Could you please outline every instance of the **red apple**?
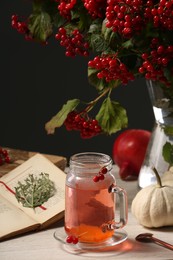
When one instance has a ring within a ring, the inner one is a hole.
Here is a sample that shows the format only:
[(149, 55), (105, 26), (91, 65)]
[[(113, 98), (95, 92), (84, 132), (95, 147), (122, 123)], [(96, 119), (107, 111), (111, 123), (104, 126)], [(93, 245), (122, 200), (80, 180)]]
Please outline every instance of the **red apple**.
[(119, 174), (122, 180), (132, 180), (137, 179), (145, 156), (147, 147), (150, 139), (151, 133), (151, 132), (141, 129), (129, 129), (124, 131), (114, 140), (112, 155), (114, 163), (118, 165), (120, 170), (119, 169)]

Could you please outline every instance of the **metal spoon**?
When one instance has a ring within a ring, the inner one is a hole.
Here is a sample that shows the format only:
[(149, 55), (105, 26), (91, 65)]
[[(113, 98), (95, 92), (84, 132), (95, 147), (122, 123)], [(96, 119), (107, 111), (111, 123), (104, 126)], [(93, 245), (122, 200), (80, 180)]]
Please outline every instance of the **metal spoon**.
[(173, 250), (173, 245), (170, 244), (166, 242), (161, 240), (154, 237), (153, 238), (153, 234), (151, 233), (141, 233), (143, 234), (139, 234), (136, 238), (137, 241), (144, 242), (153, 242), (164, 247), (168, 249)]

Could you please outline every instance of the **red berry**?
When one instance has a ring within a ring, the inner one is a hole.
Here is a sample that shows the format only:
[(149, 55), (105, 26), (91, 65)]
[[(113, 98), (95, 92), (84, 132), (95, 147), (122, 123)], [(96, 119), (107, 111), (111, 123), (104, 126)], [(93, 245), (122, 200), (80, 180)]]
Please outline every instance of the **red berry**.
[(77, 244), (78, 242), (78, 238), (74, 236), (70, 236), (72, 235), (68, 236), (66, 239), (66, 242), (69, 243)]
[(78, 238), (77, 237), (73, 237), (72, 243), (75, 244), (79, 243), (78, 242)]
[(94, 176), (93, 180), (94, 182), (98, 182), (100, 180), (100, 176), (96, 175), (97, 176)]
[(103, 174), (102, 173), (99, 177), (100, 180), (104, 180), (105, 178)]
[(108, 168), (104, 167), (101, 169), (101, 173), (104, 174), (106, 174), (108, 170), (106, 169)]
[(11, 161), (10, 157), (8, 156), (5, 157), (5, 162), (8, 163), (12, 162)]
[(7, 156), (8, 154), (7, 150), (5, 149), (3, 149), (2, 152), (3, 156)]
[(0, 165), (4, 164), (3, 163), (3, 161), (1, 157), (0, 158)]
[(67, 244), (68, 243), (72, 243), (73, 241), (73, 237), (72, 236), (68, 236), (66, 239)]

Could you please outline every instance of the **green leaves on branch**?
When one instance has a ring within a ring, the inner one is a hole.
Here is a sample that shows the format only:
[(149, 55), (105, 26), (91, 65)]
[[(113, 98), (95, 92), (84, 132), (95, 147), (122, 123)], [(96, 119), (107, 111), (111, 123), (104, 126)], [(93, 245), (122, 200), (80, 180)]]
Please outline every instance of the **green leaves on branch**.
[(102, 105), (99, 112), (96, 117), (102, 129), (105, 133), (110, 135), (114, 133), (115, 133), (123, 128), (127, 127), (128, 120), (127, 117), (126, 110), (117, 102), (111, 100), (110, 97), (107, 97), (102, 104)]
[(49, 122), (46, 123), (45, 128), (48, 134), (54, 134), (55, 130), (55, 128), (61, 127), (66, 119), (68, 114), (72, 111), (79, 105), (80, 101), (79, 99), (75, 99), (67, 101), (67, 103), (63, 105), (62, 109), (53, 117), (52, 118)]
[[(77, 27), (82, 31), (86, 28), (88, 28), (87, 39), (90, 43), (91, 48), (98, 53), (115, 53), (116, 47), (114, 43), (116, 39), (117, 34), (113, 33), (110, 29), (106, 28), (104, 22), (100, 24), (100, 18), (93, 21), (89, 20), (88, 14), (83, 6), (78, 3), (74, 12), (71, 13), (73, 22), (69, 25), (73, 27), (71, 29), (67, 23), (66, 30), (72, 30)], [(34, 39), (44, 42), (52, 34), (53, 30), (53, 26), (59, 27), (65, 22), (59, 14), (54, 8), (55, 2), (50, 3), (48, 0), (42, 1), (35, 1), (33, 3), (33, 14), (30, 15), (28, 27)], [(104, 133), (110, 135), (118, 131), (127, 126), (127, 117), (125, 109), (118, 103), (114, 101), (111, 101), (110, 96), (104, 100), (96, 117)], [(70, 112), (76, 109), (76, 107), (82, 102), (78, 99), (74, 99), (68, 101), (55, 116), (52, 117), (49, 122), (46, 123), (45, 128), (48, 134), (54, 134), (56, 128), (58, 128), (62, 126), (67, 117)], [(109, 82), (106, 82), (105, 79), (99, 79), (97, 76), (98, 70), (88, 67), (88, 77), (89, 83), (95, 87), (100, 93), (104, 93), (105, 89), (110, 90), (117, 87), (121, 82), (117, 80), (113, 80)], [(92, 103), (95, 104), (95, 101)]]
[[(114, 133), (115, 133), (123, 128), (127, 127), (128, 121), (126, 111), (119, 103), (111, 100), (109, 95), (104, 101), (101, 106), (100, 110), (96, 117), (104, 133), (110, 135)], [(90, 84), (94, 86), (97, 90), (102, 92), (107, 89), (111, 91), (114, 87), (115, 88), (120, 85), (120, 81), (118, 80), (113, 80), (109, 82), (106, 82), (105, 79), (99, 79), (97, 76), (98, 70), (94, 68), (88, 67), (88, 79)]]
[(49, 200), (48, 199), (54, 195), (55, 191), (54, 183), (49, 179), (49, 174), (45, 173), (41, 173), (39, 176), (41, 177), (34, 176), (33, 174), (29, 174), (29, 175), (24, 181), (24, 183), (18, 182), (18, 186), (14, 188), (16, 193), (15, 195), (19, 203), (20, 202), (25, 207), (34, 208), (40, 206), (45, 202)]
[[(123, 128), (127, 127), (128, 120), (127, 117), (126, 110), (117, 102), (111, 100), (109, 96), (103, 101), (103, 102), (97, 115), (96, 114), (96, 119), (97, 119), (101, 128), (104, 133), (110, 135), (114, 133), (115, 133)], [(80, 100), (76, 99), (74, 99), (67, 101), (67, 102), (61, 109), (50, 121), (46, 123), (45, 128), (48, 134), (54, 134), (55, 130), (55, 128), (61, 127), (70, 112), (76, 109), (76, 107), (80, 104)]]

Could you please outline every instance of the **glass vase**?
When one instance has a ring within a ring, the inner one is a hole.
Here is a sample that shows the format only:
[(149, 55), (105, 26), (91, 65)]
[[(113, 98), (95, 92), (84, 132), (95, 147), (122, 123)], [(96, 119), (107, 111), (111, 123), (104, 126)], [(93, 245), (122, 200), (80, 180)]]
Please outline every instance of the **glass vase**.
[(150, 185), (156, 183), (156, 178), (152, 168), (155, 167), (157, 170), (160, 176), (169, 168), (169, 163), (164, 160), (162, 153), (164, 144), (167, 142), (173, 144), (173, 138), (172, 134), (167, 131), (168, 129), (173, 128), (173, 105), (171, 99), (167, 97), (163, 88), (162, 88), (155, 83), (151, 81), (146, 82), (153, 109), (155, 120), (154, 128), (153, 129), (146, 153), (146, 155), (139, 174), (138, 181), (138, 185), (140, 189)]

